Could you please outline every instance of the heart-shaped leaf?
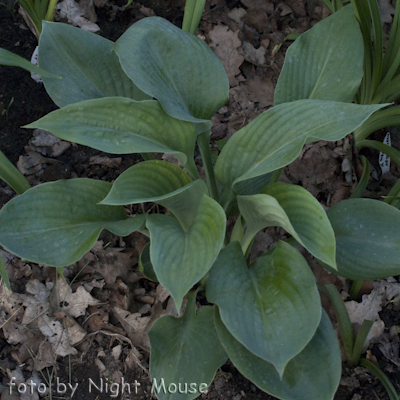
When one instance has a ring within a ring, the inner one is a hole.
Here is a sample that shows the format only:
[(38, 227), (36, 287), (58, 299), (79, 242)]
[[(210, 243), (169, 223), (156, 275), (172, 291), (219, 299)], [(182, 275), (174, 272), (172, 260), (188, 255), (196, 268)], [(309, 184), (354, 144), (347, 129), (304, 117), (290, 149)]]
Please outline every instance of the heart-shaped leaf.
[(196, 315), (195, 307), (196, 293), (190, 292), (185, 314), (179, 319), (169, 316), (162, 317), (155, 322), (149, 333), (151, 346), (150, 365), (150, 373), (152, 378), (153, 388), (159, 400), (189, 400), (198, 397), (210, 384), (218, 368), (222, 366), (227, 360), (227, 355), (219, 340), (214, 323), (214, 307), (208, 306), (201, 307)]
[(400, 274), (400, 211), (394, 207), (380, 201), (368, 199), (349, 199), (336, 204), (327, 211), (327, 215), (332, 225), (336, 238), (336, 251), (337, 271), (325, 266), (334, 273), (352, 280), (373, 280), (386, 278)]
[(37, 128), (47, 130), (62, 139), (89, 146), (102, 151), (115, 154), (144, 153), (149, 152), (170, 153), (175, 155), (183, 165), (186, 164), (187, 159), (193, 157), (196, 136), (195, 129), (191, 123), (177, 120), (165, 113), (157, 101), (151, 100), (138, 102), (127, 98), (115, 97), (89, 100), (67, 106), (59, 110), (53, 111), (42, 118), (24, 127)]
[(118, 205), (144, 203), (142, 202), (154, 202), (161, 205), (169, 210), (177, 217), (186, 232), (192, 223), (203, 195), (208, 194), (206, 184), (201, 180), (197, 180), (192, 183), (186, 173), (180, 168), (164, 161), (152, 160), (137, 164), (131, 167), (119, 176), (114, 183), (110, 192), (100, 204)]
[(229, 84), (227, 75), (222, 64), (206, 43), (197, 37), (176, 27), (165, 19), (153, 17), (140, 20), (130, 27), (116, 42), (114, 48), (126, 73), (142, 91), (159, 100), (166, 112), (175, 118), (196, 123), (212, 119), (212, 115), (228, 101)]
[[(313, 399), (324, 400), (332, 400), (338, 387), (341, 376), (341, 357), (339, 344), (335, 333), (327, 314), (323, 311), (320, 323), (313, 338), (300, 353), (289, 361), (286, 367), (282, 379), (278, 374), (272, 364), (258, 357), (252, 353), (236, 340), (224, 325), (216, 309), (215, 318), (215, 323), (219, 337), (230, 359), (239, 372), (261, 389), (271, 395), (283, 400), (309, 400)], [(295, 330), (297, 325), (293, 325), (291, 329)]]
[(242, 244), (246, 248), (257, 232), (269, 226), (280, 226), (293, 236), (298, 242), (317, 258), (336, 269), (335, 254), (335, 236), (332, 227), (324, 210), (318, 201), (306, 190), (299, 186), (280, 183), (269, 185), (263, 190), (263, 194), (237, 197), (240, 211), (247, 224), (247, 229)]
[(321, 309), (320, 300), (314, 277), (308, 265), (300, 253), (291, 246), (283, 242), (279, 242), (275, 248), (258, 259), (252, 267), (248, 268), (240, 246), (238, 242), (232, 242), (222, 250), (218, 258), (211, 269), (207, 283), (207, 300), (218, 305), (222, 320), (232, 335), (251, 352), (273, 365), (282, 377), (287, 362), (301, 352), (314, 335), (321, 318)]
[[(235, 133), (222, 150), (216, 164), (215, 172), (218, 179), (226, 188), (231, 188), (239, 194), (249, 194), (241, 191), (243, 184), (246, 188), (246, 181), (266, 174), (290, 163), (299, 155), (302, 147), (307, 142), (319, 140), (337, 141), (353, 131), (374, 112), (387, 105), (359, 105), (319, 100), (299, 100), (294, 102), (282, 104), (272, 108), (260, 115), (246, 126)], [(261, 186), (253, 190), (260, 189), (265, 184), (262, 179), (257, 183)], [(242, 156), (238, 159), (238, 150)]]
[(351, 103), (360, 85), (363, 75), (364, 44), (359, 24), (355, 17), (351, 6), (347, 6), (330, 16), (317, 23), (314, 27), (301, 35), (288, 49), (285, 56), (285, 61), (276, 87), (274, 99), (275, 105), (302, 99), (314, 99), (338, 101)]
[(41, 75), (47, 92), (55, 103), (60, 107), (90, 99), (119, 96), (130, 98), (138, 101), (152, 98), (137, 88), (123, 71), (116, 54), (111, 51), (114, 43), (100, 36), (66, 24), (47, 22), (43, 21), (43, 29), (39, 43), (39, 66), (62, 78), (57, 80)]
[(106, 229), (119, 236), (126, 236), (141, 227), (145, 221), (145, 216), (127, 217), (123, 206), (114, 206), (98, 205), (112, 187), (110, 183), (88, 179), (73, 179), (47, 183), (36, 186), (8, 202), (0, 211), (0, 242), (2, 246), (12, 253), (24, 259), (34, 262), (56, 267), (70, 265), (77, 261), (88, 251), (92, 248), (102, 230)]
[(146, 225), (150, 233), (151, 244), (150, 249), (150, 257), (159, 282), (165, 287), (174, 299), (178, 312), (181, 308), (182, 300), (191, 287), (195, 284), (208, 272), (218, 255), (224, 241), (226, 221), (225, 214), (221, 206), (214, 200), (207, 196), (203, 195), (192, 224), (187, 232), (183, 229), (178, 220), (171, 216), (154, 214), (148, 216)]

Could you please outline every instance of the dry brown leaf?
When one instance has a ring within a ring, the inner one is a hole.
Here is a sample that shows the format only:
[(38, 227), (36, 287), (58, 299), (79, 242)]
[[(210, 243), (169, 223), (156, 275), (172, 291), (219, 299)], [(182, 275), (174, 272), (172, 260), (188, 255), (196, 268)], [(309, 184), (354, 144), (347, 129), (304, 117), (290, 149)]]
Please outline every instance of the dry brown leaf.
[(393, 20), (393, 16), (395, 12), (395, 8), (393, 6), (390, 2), (390, 0), (378, 0), (380, 14), (381, 16), (382, 23), (391, 23)]
[(70, 345), (74, 345), (79, 342), (85, 337), (87, 333), (76, 321), (63, 311), (55, 311), (54, 316), (58, 319), (62, 319), (64, 322), (66, 329), (67, 327), (67, 332)]
[(237, 23), (239, 24), (241, 23), (241, 19), (246, 15), (246, 10), (242, 8), (233, 8), (232, 10), (227, 13), (227, 16)]
[(86, 264), (90, 260), (92, 265), (88, 265), (85, 270), (88, 273), (95, 272), (100, 274), (104, 279), (107, 285), (113, 285), (116, 281), (117, 277), (120, 277), (126, 283), (138, 281), (137, 276), (132, 269), (137, 263), (138, 257), (130, 253), (115, 252), (107, 253), (103, 248), (94, 254), (90, 252), (85, 255), (82, 261)]
[(261, 9), (255, 10), (248, 10), (247, 14), (243, 17), (243, 22), (250, 27), (253, 27), (257, 32), (261, 33), (268, 32), (274, 32), (277, 28), (277, 24), (275, 20), (270, 20), (265, 10)]
[(119, 166), (121, 164), (122, 158), (120, 157), (113, 158), (100, 156), (97, 155), (90, 158), (89, 163), (91, 165), (95, 164), (99, 165), (103, 165), (110, 168), (115, 168)]
[(34, 334), (26, 325), (22, 325), (16, 322), (11, 321), (3, 326), (3, 330), (4, 336), (8, 343), (12, 344), (25, 343), (29, 341), (34, 335)]
[(259, 108), (265, 108), (273, 105), (274, 95), (274, 86), (271, 79), (267, 78), (263, 79), (262, 80), (260, 76), (256, 75), (255, 77), (247, 80), (245, 84), (245, 89), (248, 95), (248, 98), (253, 102), (259, 103)]
[(51, 296), (50, 303), (53, 310), (58, 310), (62, 304), (63, 311), (75, 318), (85, 314), (86, 308), (90, 305), (94, 305), (99, 303), (99, 301), (91, 296), (82, 286), (78, 287), (74, 294), (72, 290), (66, 282), (60, 281), (58, 285), (58, 291), (56, 286), (53, 290)]
[(69, 355), (77, 355), (77, 350), (69, 345), (69, 340), (67, 332), (65, 332), (60, 322), (53, 318), (47, 315), (39, 316), (38, 323), (39, 328), (42, 333), (48, 340), (51, 343), (54, 353), (63, 357)]
[(261, 46), (257, 49), (250, 43), (248, 42), (243, 42), (242, 48), (243, 48), (245, 60), (253, 64), (258, 65), (264, 65), (266, 62), (265, 57), (266, 51), (265, 47)]
[(265, 11), (270, 14), (274, 11), (274, 6), (272, 2), (271, 1), (261, 0), (241, 0), (241, 3), (251, 10), (257, 10), (261, 9)]
[(330, 148), (326, 146), (325, 142), (318, 142), (306, 146), (304, 153), (288, 166), (288, 170), (293, 183), (301, 182), (303, 187), (315, 196), (322, 191), (327, 191), (332, 193), (339, 189), (343, 184), (338, 179), (337, 175), (340, 168), (340, 164), (337, 160), (337, 154), (333, 152)]
[(228, 26), (217, 25), (209, 33), (211, 41), (210, 46), (218, 57), (219, 57), (228, 75), (230, 86), (234, 86), (238, 83), (236, 76), (240, 74), (239, 68), (244, 61), (244, 57), (238, 53), (238, 48), (242, 44), (238, 36), (239, 30), (235, 32), (229, 30)]
[(141, 5), (139, 8), (140, 12), (146, 16), (147, 17), (157, 16), (156, 15), (156, 13), (150, 8), (144, 7), (146, 6)]
[(134, 345), (146, 350), (146, 351), (150, 351), (150, 343), (148, 335), (148, 329), (147, 328), (152, 317), (144, 317), (139, 313), (130, 313), (130, 312), (114, 306), (113, 310), (115, 315), (130, 339)]
[(50, 342), (46, 339), (40, 343), (40, 344), (38, 352), (36, 354), (34, 362), (35, 370), (38, 371), (42, 370), (44, 368), (53, 366), (55, 362), (56, 357), (55, 356), (53, 348)]
[(307, 15), (305, 7), (305, 3), (304, 0), (285, 0), (285, 1), (293, 10), (298, 16), (303, 17)]
[(99, 26), (85, 18), (85, 10), (80, 7), (80, 5), (73, 0), (65, 0), (57, 4), (57, 8), (61, 18), (67, 18), (68, 22), (85, 30), (91, 32), (96, 32), (100, 30)]

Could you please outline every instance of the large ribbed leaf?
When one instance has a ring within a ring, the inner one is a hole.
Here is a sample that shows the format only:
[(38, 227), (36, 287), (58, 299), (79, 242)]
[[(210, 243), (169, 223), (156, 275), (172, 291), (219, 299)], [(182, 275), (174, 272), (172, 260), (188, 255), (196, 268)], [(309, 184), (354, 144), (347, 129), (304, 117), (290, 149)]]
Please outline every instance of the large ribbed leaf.
[[(215, 315), (215, 322), (219, 338), (232, 362), (242, 375), (251, 381), (262, 390), (282, 400), (332, 400), (338, 387), (341, 375), (341, 357), (339, 344), (335, 333), (327, 314), (323, 311), (320, 323), (313, 338), (299, 354), (289, 361), (285, 369), (282, 380), (272, 364), (258, 357), (252, 353), (236, 340), (224, 325), (216, 311)], [(291, 330), (295, 330), (297, 325), (292, 325)]]
[(121, 68), (118, 58), (112, 51), (114, 43), (100, 36), (72, 26), (60, 23), (44, 22), (39, 44), (39, 65), (47, 71), (63, 78), (61, 80), (50, 79), (42, 75), (43, 82), (48, 93), (54, 102), (60, 107), (86, 100), (98, 98), (119, 96), (131, 98), (138, 101), (151, 98), (136, 87)]
[(164, 161), (153, 160), (137, 164), (131, 167), (119, 176), (114, 183), (110, 192), (100, 204), (118, 205), (144, 203), (142, 202), (155, 202), (165, 207), (177, 217), (186, 232), (192, 223), (203, 195), (208, 193), (205, 183), (201, 180), (191, 182), (186, 173), (180, 168)]
[(150, 256), (158, 281), (172, 294), (179, 313), (183, 298), (193, 285), (197, 283), (209, 270), (217, 257), (224, 241), (226, 221), (225, 213), (220, 205), (214, 200), (207, 196), (203, 195), (192, 224), (188, 232), (183, 229), (178, 220), (171, 216), (154, 214), (148, 216), (146, 225), (150, 233)]
[(279, 242), (275, 248), (258, 259), (252, 267), (248, 268), (240, 246), (238, 242), (232, 242), (222, 250), (211, 270), (207, 283), (207, 300), (218, 305), (222, 320), (230, 332), (240, 343), (257, 356), (273, 365), (281, 376), (288, 361), (301, 352), (314, 335), (321, 318), (321, 308), (319, 295), (315, 282), (315, 278), (305, 260), (298, 251), (291, 246), (283, 242)]
[(89, 100), (67, 106), (59, 110), (53, 111), (42, 118), (24, 127), (27, 128), (40, 128), (50, 132), (62, 139), (81, 144), (110, 153), (119, 154), (157, 152), (174, 154), (182, 164), (186, 164), (188, 158), (193, 158), (196, 135), (193, 125), (187, 122), (176, 120), (165, 113), (157, 101), (151, 100), (138, 102), (127, 98), (108, 98)]
[(126, 73), (141, 90), (160, 101), (165, 111), (170, 115), (178, 119), (194, 122), (210, 120), (213, 114), (228, 101), (229, 84), (227, 75), (222, 64), (206, 43), (197, 37), (176, 27), (165, 19), (154, 17), (140, 20), (130, 27), (116, 42), (114, 48)]
[[(290, 163), (298, 156), (304, 143), (319, 140), (337, 141), (353, 131), (374, 112), (387, 105), (360, 105), (319, 100), (299, 100), (294, 102), (279, 105), (263, 113), (243, 128), (236, 132), (224, 147), (217, 161), (215, 170), (218, 180), (227, 188), (233, 188), (238, 194), (242, 194), (242, 184), (246, 188), (246, 181), (266, 174)], [(240, 153), (240, 159), (236, 155)]]
[(88, 179), (73, 179), (66, 181), (62, 180), (43, 184), (36, 186), (8, 202), (0, 211), (0, 242), (2, 246), (12, 253), (24, 259), (34, 262), (56, 267), (70, 265), (77, 261), (88, 251), (92, 248), (102, 230), (106, 229), (119, 236), (126, 236), (138, 229), (144, 224), (145, 216), (127, 217), (123, 206), (114, 206), (98, 205), (111, 188), (111, 184), (106, 182)]
[[(335, 254), (335, 237), (333, 229), (327, 216), (324, 210), (318, 201), (306, 190), (300, 186), (284, 184), (285, 183), (276, 183), (267, 186), (262, 192), (273, 197), (279, 204), (287, 219), (285, 222), (289, 222), (290, 226), (286, 228), (282, 225), (278, 225), (285, 229), (303, 246), (312, 254), (317, 258), (336, 269)], [(249, 198), (254, 196), (245, 196)], [(268, 206), (266, 209), (268, 215)], [(289, 230), (291, 225), (292, 231)], [(249, 210), (253, 213), (255, 211)]]
[(336, 251), (337, 271), (327, 267), (334, 273), (352, 280), (372, 280), (381, 279), (400, 274), (400, 210), (385, 203), (369, 199), (351, 199), (339, 203), (329, 209), (327, 214), (336, 236)]
[(210, 384), (218, 368), (222, 366), (227, 360), (227, 355), (219, 340), (214, 323), (214, 307), (206, 306), (200, 308), (196, 315), (195, 309), (196, 303), (196, 292), (190, 292), (184, 316), (178, 319), (171, 316), (166, 316), (157, 320), (150, 330), (149, 335), (151, 347), (150, 364), (150, 371), (153, 389), (160, 400), (189, 400), (198, 397)]
[(313, 28), (302, 34), (288, 49), (285, 56), (285, 62), (280, 75), (275, 92), (274, 101), (275, 105), (302, 99), (314, 99), (338, 101), (351, 103), (359, 87), (363, 74), (363, 62), (364, 48), (363, 39), (358, 22), (355, 17), (351, 6), (347, 6), (316, 24)]
[(53, 78), (60, 79), (59, 74), (54, 75), (48, 72), (42, 68), (40, 68), (22, 57), (7, 50), (0, 47), (0, 65), (14, 66), (22, 68), (26, 70), (34, 73), (39, 74), (43, 77), (49, 77)]

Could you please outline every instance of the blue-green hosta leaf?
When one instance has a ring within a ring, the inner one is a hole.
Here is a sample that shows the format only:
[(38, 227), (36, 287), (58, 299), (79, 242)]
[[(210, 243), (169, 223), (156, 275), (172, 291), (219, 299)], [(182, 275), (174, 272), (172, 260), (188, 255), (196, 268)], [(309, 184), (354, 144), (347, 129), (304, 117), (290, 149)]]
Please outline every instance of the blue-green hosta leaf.
[(363, 75), (363, 68), (364, 46), (363, 39), (358, 22), (350, 5), (330, 16), (317, 23), (314, 27), (301, 35), (288, 49), (285, 56), (285, 62), (278, 80), (275, 92), (274, 101), (275, 105), (302, 99), (314, 99), (338, 101), (351, 103), (360, 85)]
[(222, 250), (211, 270), (207, 283), (207, 300), (218, 305), (223, 322), (233, 336), (252, 353), (273, 365), (281, 376), (286, 365), (292, 358), (301, 352), (314, 335), (321, 318), (321, 306), (314, 276), (301, 254), (291, 246), (283, 242), (279, 242), (275, 248), (259, 258), (252, 267), (248, 268), (239, 243), (234, 241)]
[(62, 139), (89, 146), (99, 150), (115, 154), (144, 153), (149, 152), (170, 153), (175, 155), (184, 166), (188, 158), (193, 158), (196, 136), (195, 129), (191, 123), (177, 120), (171, 117), (163, 111), (158, 101), (150, 100), (138, 102), (127, 98), (117, 97), (89, 100), (67, 106), (61, 109), (52, 112), (25, 127), (45, 129)]
[(226, 221), (225, 213), (220, 205), (214, 200), (203, 194), (194, 219), (187, 233), (173, 216), (156, 214), (148, 215), (146, 225), (150, 233), (151, 244), (150, 249), (150, 257), (159, 282), (165, 287), (174, 299), (178, 312), (180, 310), (183, 298), (193, 285), (206, 275), (217, 257), (224, 241)]
[(126, 236), (141, 227), (145, 221), (145, 216), (127, 217), (123, 207), (100, 205), (96, 204), (102, 200), (111, 188), (110, 183), (88, 179), (72, 179), (66, 181), (62, 180), (43, 184), (36, 186), (8, 202), (0, 211), (0, 243), (4, 248), (22, 258), (31, 261), (57, 267), (69, 265), (77, 261), (88, 251), (92, 248), (102, 230), (106, 229), (119, 236)]
[(175, 318), (171, 316), (166, 316), (157, 320), (150, 330), (149, 335), (151, 347), (150, 366), (150, 374), (155, 392), (159, 400), (189, 400), (198, 397), (210, 384), (218, 368), (222, 366), (227, 360), (227, 355), (219, 340), (214, 323), (214, 307), (208, 306), (201, 307), (196, 315), (195, 307), (196, 293), (190, 292), (185, 314), (180, 318)]
[[(272, 364), (258, 357), (252, 353), (236, 340), (224, 325), (216, 310), (215, 317), (215, 323), (220, 340), (232, 362), (242, 375), (251, 381), (262, 390), (282, 400), (332, 400), (338, 387), (341, 375), (341, 357), (339, 344), (335, 333), (327, 314), (323, 311), (319, 326), (311, 340), (301, 352), (289, 361), (285, 369), (282, 380)], [(297, 326), (293, 325), (290, 329), (295, 330)]]
[(214, 113), (228, 101), (229, 84), (227, 75), (222, 64), (206, 43), (197, 37), (176, 27), (165, 19), (153, 17), (140, 20), (130, 27), (116, 42), (114, 48), (126, 73), (142, 91), (159, 100), (166, 112), (175, 118), (196, 123), (210, 120)]
[(337, 271), (328, 268), (334, 273), (352, 280), (372, 280), (381, 279), (400, 274), (400, 211), (394, 207), (380, 201), (369, 199), (353, 199), (343, 201), (330, 208), (327, 212), (328, 217), (332, 225), (336, 238), (336, 251)]
[[(218, 179), (226, 188), (232, 188), (237, 194), (249, 194), (241, 192), (241, 185), (246, 186), (246, 181), (259, 177), (284, 166), (293, 161), (300, 153), (302, 147), (305, 143), (319, 140), (336, 141), (353, 131), (374, 112), (387, 105), (360, 105), (320, 100), (300, 100), (279, 105), (261, 114), (246, 126), (235, 133), (222, 150), (216, 164), (215, 172)], [(238, 159), (237, 154), (242, 155)]]
[(14, 66), (22, 68), (26, 70), (34, 73), (39, 74), (43, 77), (47, 77), (59, 79), (60, 77), (58, 72), (55, 76), (43, 69), (38, 67), (22, 57), (7, 50), (0, 47), (0, 65)]
[[(335, 237), (333, 229), (327, 216), (324, 210), (318, 201), (306, 190), (300, 186), (284, 184), (285, 183), (276, 183), (267, 186), (263, 191), (264, 195), (252, 196), (238, 196), (239, 205), (247, 200), (254, 205), (248, 204), (246, 208), (246, 214), (250, 214), (248, 218), (242, 213), (248, 224), (246, 235), (249, 230), (249, 220), (253, 226), (257, 228), (255, 233), (268, 226), (281, 226), (288, 232), (304, 247), (313, 255), (336, 270), (335, 253)], [(276, 205), (271, 199), (271, 196), (276, 201)]]
[(62, 80), (49, 79), (45, 75), (41, 75), (47, 92), (55, 103), (60, 107), (90, 99), (119, 96), (130, 98), (140, 101), (151, 98), (136, 87), (122, 69), (117, 56), (111, 51), (114, 43), (99, 35), (62, 23), (43, 22), (43, 29), (39, 43), (39, 66), (56, 75), (61, 76)]
[(146, 202), (154, 202), (161, 205), (169, 210), (177, 217), (186, 232), (192, 223), (203, 195), (208, 194), (206, 184), (201, 180), (197, 180), (192, 183), (186, 173), (180, 168), (170, 163), (164, 161), (152, 160), (137, 164), (131, 167), (119, 176), (114, 183), (112, 188), (108, 195), (101, 203), (113, 205), (136, 204)]

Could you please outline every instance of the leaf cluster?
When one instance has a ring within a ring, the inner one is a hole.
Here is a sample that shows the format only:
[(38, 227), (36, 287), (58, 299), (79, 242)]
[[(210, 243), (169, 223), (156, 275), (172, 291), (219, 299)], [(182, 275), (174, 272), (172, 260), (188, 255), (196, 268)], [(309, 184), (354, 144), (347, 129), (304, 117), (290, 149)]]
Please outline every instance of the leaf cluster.
[[(143, 250), (140, 263), (150, 278), (161, 283), (170, 293), (179, 312), (186, 295), (189, 302), (182, 318), (162, 317), (151, 328), (151, 374), (160, 389), (157, 394), (159, 399), (191, 399), (197, 397), (202, 383), (209, 384), (217, 370), (229, 357), (240, 372), (263, 390), (282, 399), (332, 399), (339, 383), (341, 371), (340, 350), (333, 327), (322, 308), (316, 282), (309, 265), (296, 247), (302, 246), (332, 272), (350, 279), (375, 279), (400, 274), (400, 238), (396, 222), (400, 222), (400, 211), (385, 203), (367, 199), (346, 200), (325, 211), (315, 198), (302, 187), (277, 182), (281, 170), (299, 155), (304, 144), (321, 140), (336, 141), (353, 132), (386, 104), (352, 104), (363, 78), (364, 41), (352, 7), (344, 7), (299, 37), (289, 49), (276, 90), (274, 106), (234, 134), (221, 151), (214, 166), (209, 149), (211, 118), (228, 100), (228, 78), (218, 58), (201, 39), (157, 17), (146, 18), (134, 24), (114, 43), (96, 35), (62, 24), (44, 23), (39, 48), (39, 66), (49, 74), (42, 76), (46, 91), (60, 108), (26, 127), (48, 130), (60, 138), (116, 154), (141, 153), (146, 161), (133, 166), (119, 176), (113, 184), (89, 179), (51, 182), (28, 189), (5, 205), (0, 212), (0, 243), (9, 251), (27, 260), (58, 267), (76, 263), (92, 246), (103, 228), (123, 237), (137, 230), (150, 237), (150, 245)], [(293, 238), (287, 242), (281, 241), (249, 266), (248, 257), (255, 235), (269, 226), (280, 226)], [(153, 202), (167, 208), (168, 214), (126, 216), (123, 205)], [(154, 159), (153, 153), (172, 153), (183, 167)], [(196, 144), (201, 153), (206, 179), (201, 179), (193, 157)], [(202, 291), (208, 303), (195, 312), (197, 291)], [(226, 230), (227, 215), (237, 219), (232, 232)]]

